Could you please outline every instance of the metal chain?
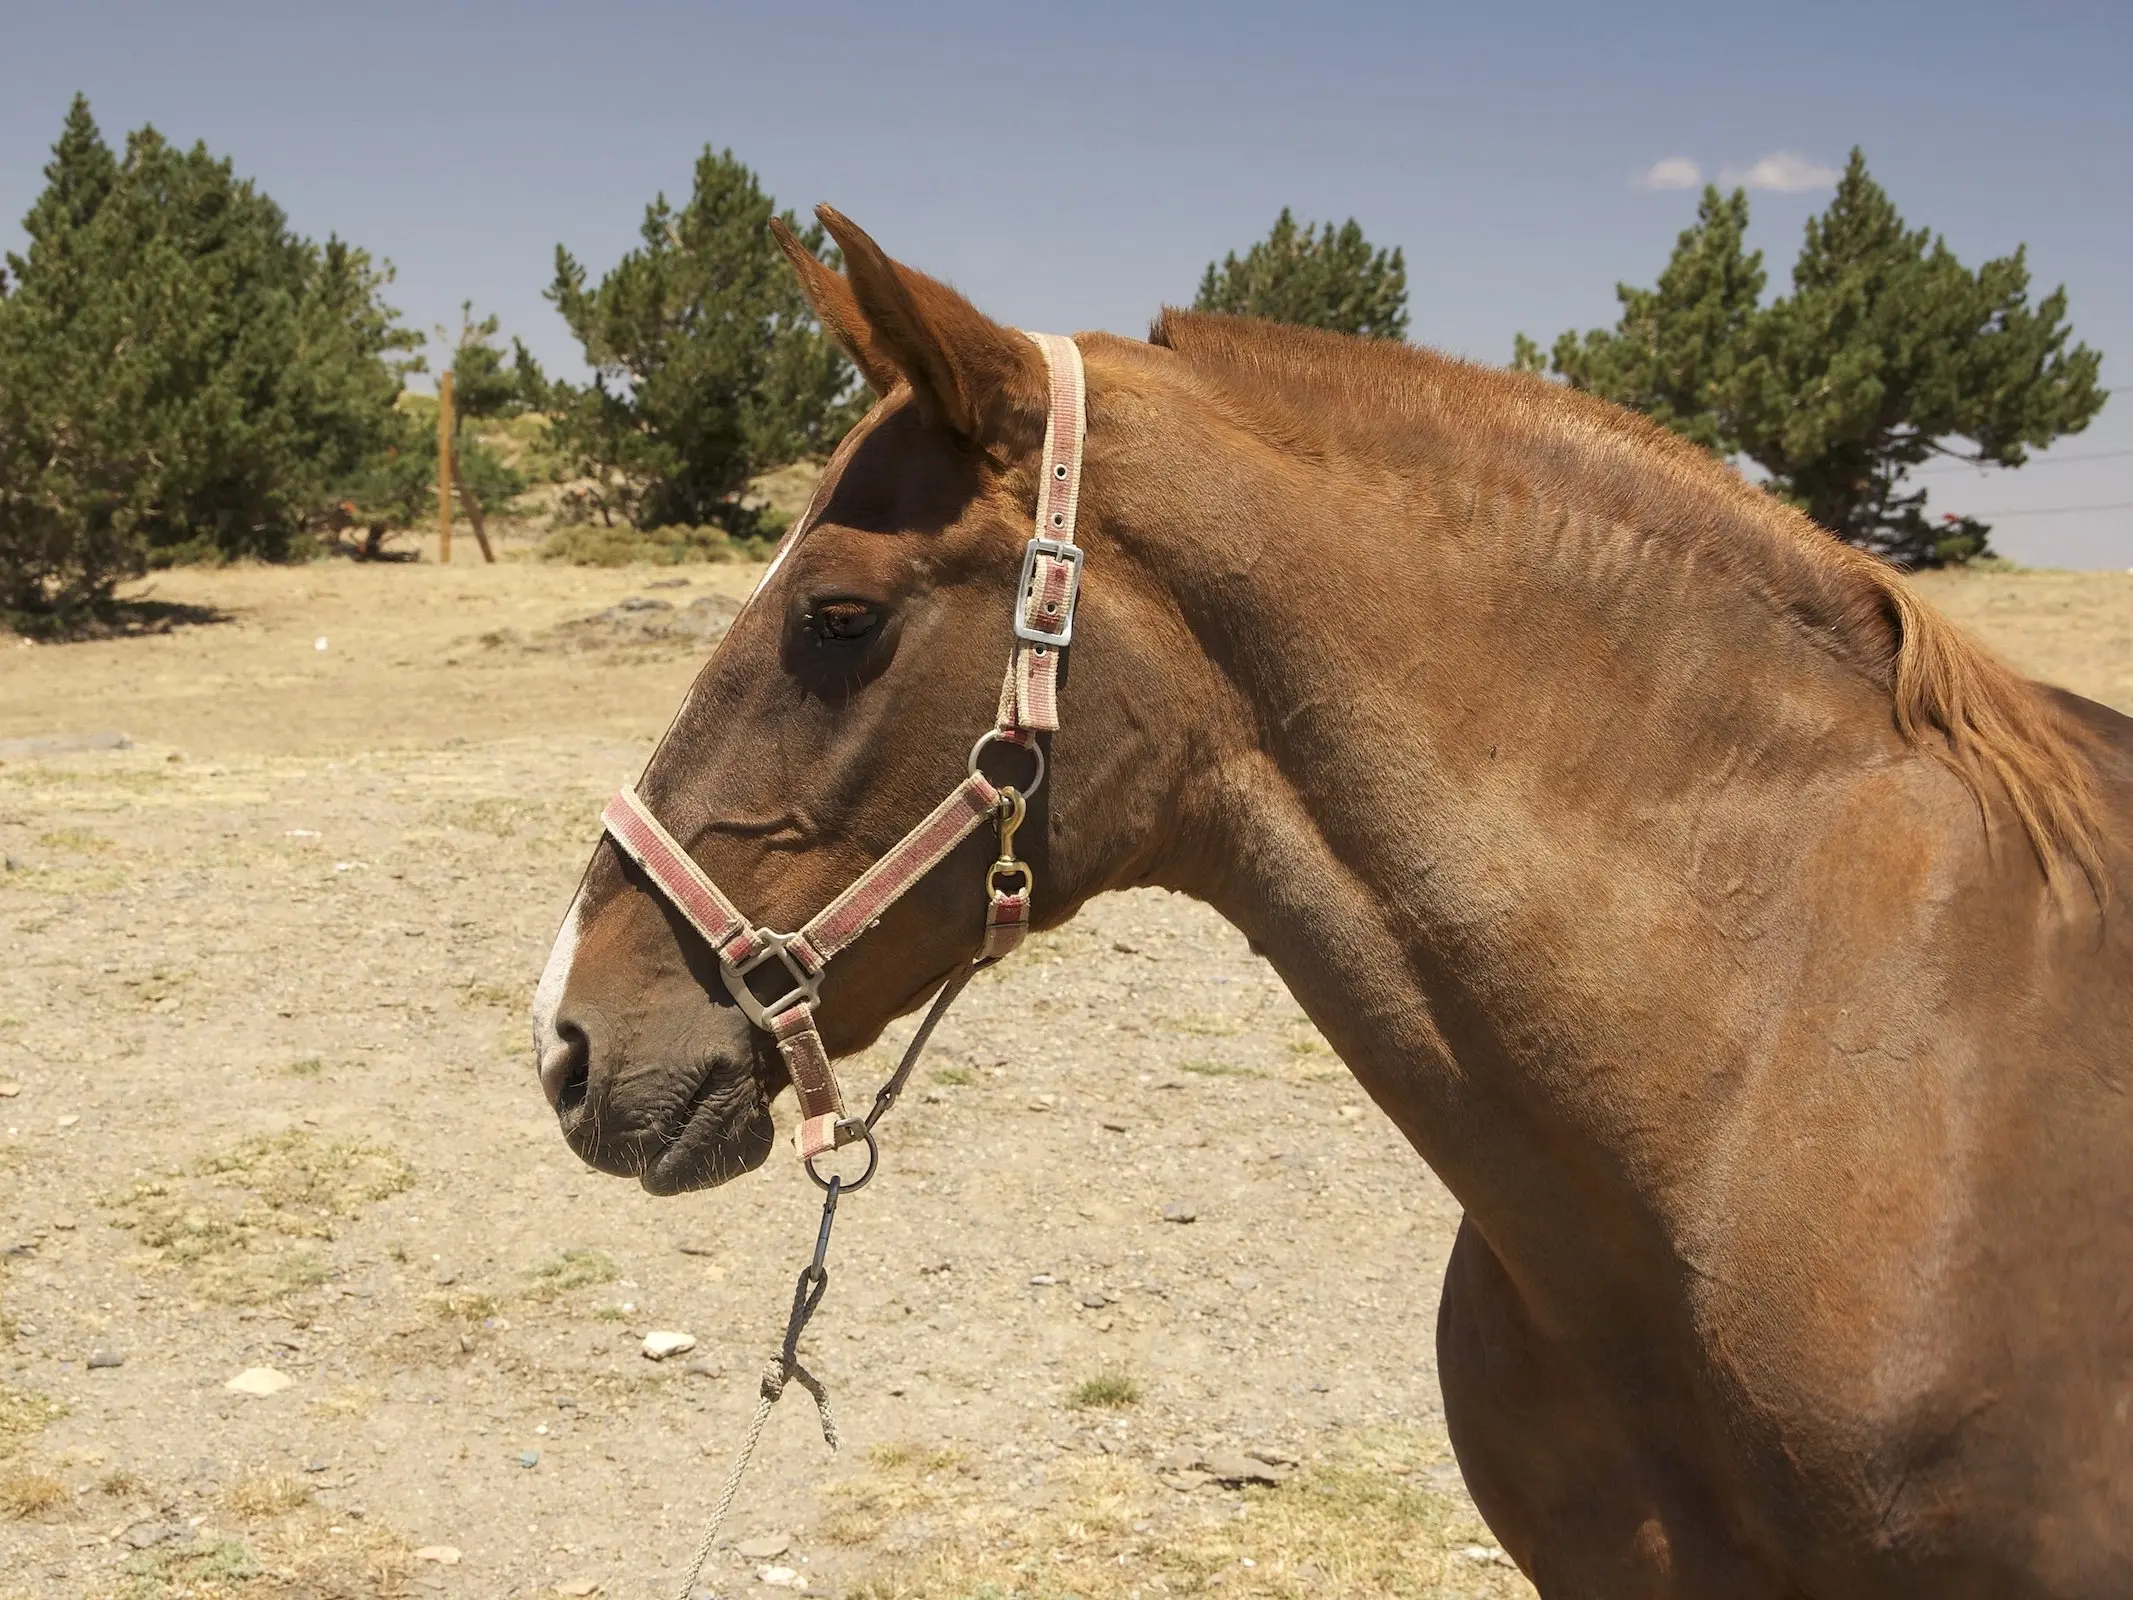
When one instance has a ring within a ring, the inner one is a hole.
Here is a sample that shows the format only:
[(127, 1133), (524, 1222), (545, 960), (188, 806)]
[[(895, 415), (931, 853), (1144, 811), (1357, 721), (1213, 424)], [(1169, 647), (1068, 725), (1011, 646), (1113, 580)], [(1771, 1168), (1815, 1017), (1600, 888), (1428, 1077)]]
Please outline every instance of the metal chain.
[(696, 1550), (677, 1593), (677, 1600), (691, 1600), (699, 1577), (715, 1545), (771, 1411), (790, 1381), (797, 1381), (815, 1400), (825, 1440), (833, 1452), (841, 1444), (826, 1387), (797, 1360), (798, 1338), (821, 1303), (828, 1284), (826, 1256), (842, 1180), (834, 1176), (829, 1179), (813, 1258), (798, 1276), (791, 1313), (780, 1350), (767, 1364), (759, 1384), (759, 1397), (755, 1414), (714, 1508), (710, 1522)]

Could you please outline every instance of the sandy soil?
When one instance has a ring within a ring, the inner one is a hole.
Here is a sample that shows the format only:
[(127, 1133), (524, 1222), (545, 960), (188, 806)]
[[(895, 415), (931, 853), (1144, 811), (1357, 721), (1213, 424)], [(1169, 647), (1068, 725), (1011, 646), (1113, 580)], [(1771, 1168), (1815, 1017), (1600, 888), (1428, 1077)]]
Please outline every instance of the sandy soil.
[[(747, 567), (624, 570), (328, 565), (160, 576), (156, 598), (219, 617), (151, 638), (0, 649), (0, 1519), (0, 1596), (668, 1594), (724, 1473), (812, 1234), (816, 1194), (785, 1162), (715, 1194), (665, 1202), (582, 1170), (561, 1143), (530, 1075), (524, 1007), (607, 792), (641, 762), (703, 651), (682, 616), (713, 617), (753, 580)], [(1458, 1210), (1350, 1083), (1265, 966), (1203, 908), (1158, 894), (1111, 899), (978, 983), (948, 1026), (888, 1142), (885, 1176), (839, 1217), (829, 1298), (806, 1352), (834, 1394), (846, 1445), (830, 1457), (798, 1392), (779, 1409), (706, 1582), (712, 1593), (872, 1596), (1516, 1595), (1444, 1449), (1431, 1349), (1437, 1283)], [(2133, 711), (2133, 578), (2036, 574), (1934, 580), (1931, 593), (2025, 666)], [(650, 1329), (691, 1332), (696, 1350), (657, 1364), (638, 1353)], [(250, 1368), (290, 1380), (266, 1396), (226, 1387)]]

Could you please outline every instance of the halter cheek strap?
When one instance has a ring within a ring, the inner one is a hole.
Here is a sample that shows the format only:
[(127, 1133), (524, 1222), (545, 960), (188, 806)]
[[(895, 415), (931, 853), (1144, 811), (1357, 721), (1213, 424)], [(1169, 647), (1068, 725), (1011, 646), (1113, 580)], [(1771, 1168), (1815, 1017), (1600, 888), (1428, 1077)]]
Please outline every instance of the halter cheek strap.
[[(1013, 951), (1028, 931), (1033, 874), (1012, 848), (1028, 799), (1044, 781), (1045, 755), (1035, 736), (1059, 728), (1058, 683), (1061, 656), (1071, 643), (1084, 556), (1075, 539), (1086, 427), (1085, 377), (1079, 348), (1065, 336), (1031, 333), (1046, 366), (1048, 404), (1033, 536), (1025, 547), (1015, 597), (1012, 650), (993, 725), (972, 747), (967, 778), (880, 859), (795, 933), (753, 926), (629, 787), (620, 791), (603, 810), (602, 826), (716, 952), (723, 983), (748, 1020), (772, 1035), (791, 1076), (803, 1115), (795, 1146), (804, 1163), (841, 1145), (872, 1140), (871, 1127), (895, 1100), (939, 1017), (974, 972)], [(987, 909), (978, 956), (945, 984), (897, 1069), (864, 1119), (849, 1115), (816, 1022), (820, 978), (828, 962), (876, 923), (884, 912), (989, 819), (998, 824), (1002, 849), (986, 875)], [(1026, 790), (994, 785), (977, 769), (984, 748), (997, 740), (1023, 747), (1037, 762)], [(772, 999), (763, 1000), (749, 977), (775, 964)]]

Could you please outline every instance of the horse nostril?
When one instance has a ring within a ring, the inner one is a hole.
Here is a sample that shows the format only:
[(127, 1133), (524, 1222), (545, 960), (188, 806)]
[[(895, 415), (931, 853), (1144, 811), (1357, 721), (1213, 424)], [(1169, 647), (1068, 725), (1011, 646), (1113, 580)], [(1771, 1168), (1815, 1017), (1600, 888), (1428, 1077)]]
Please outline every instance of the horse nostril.
[(587, 1093), (591, 1048), (584, 1031), (574, 1023), (564, 1022), (557, 1026), (557, 1036), (544, 1053), (539, 1072), (542, 1088), (553, 1109), (559, 1114), (567, 1114), (583, 1103)]

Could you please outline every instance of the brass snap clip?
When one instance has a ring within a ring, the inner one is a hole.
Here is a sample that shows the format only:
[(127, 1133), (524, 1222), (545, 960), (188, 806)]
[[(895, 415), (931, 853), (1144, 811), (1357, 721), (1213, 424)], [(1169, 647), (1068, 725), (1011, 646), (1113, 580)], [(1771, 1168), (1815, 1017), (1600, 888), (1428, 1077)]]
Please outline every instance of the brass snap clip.
[(1027, 798), (1014, 786), (1003, 786), (1000, 791), (1000, 809), (998, 819), (1000, 855), (987, 872), (988, 889), (997, 897), (1015, 892), (1001, 888), (999, 880), (1003, 877), (1020, 879), (1020, 893), (1027, 895), (1033, 890), (1033, 874), (1028, 864), (1016, 858), (1014, 852), (1014, 839), (1027, 814)]

